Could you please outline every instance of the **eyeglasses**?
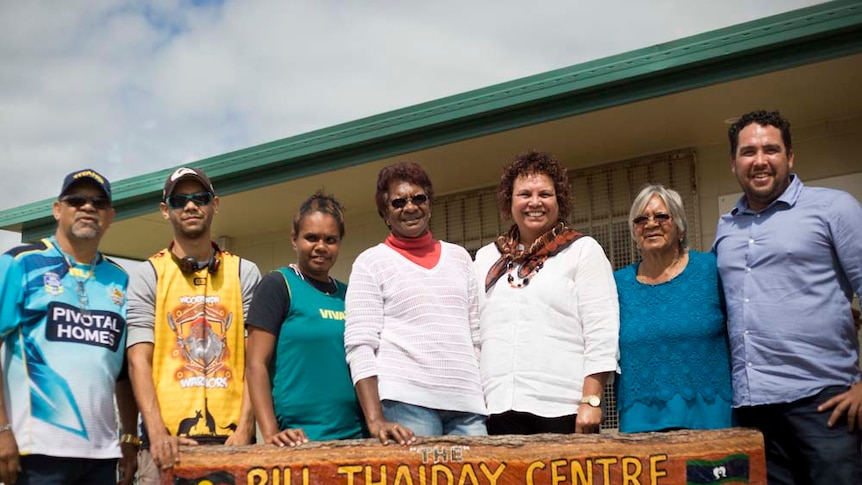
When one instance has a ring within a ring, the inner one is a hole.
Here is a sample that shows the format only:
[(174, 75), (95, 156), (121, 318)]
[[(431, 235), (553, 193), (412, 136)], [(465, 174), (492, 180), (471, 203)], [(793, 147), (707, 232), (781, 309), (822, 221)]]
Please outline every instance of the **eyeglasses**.
[(72, 194), (70, 195), (66, 195), (59, 198), (60, 201), (65, 203), (74, 208), (79, 208), (89, 203), (94, 208), (98, 210), (103, 210), (108, 209), (111, 205), (111, 201), (107, 197), (101, 196), (95, 196), (91, 197), (81, 194)]
[(425, 204), (428, 200), (428, 196), (424, 194), (418, 194), (411, 197), (403, 198), (397, 198), (390, 201), (391, 206), (396, 209), (401, 209), (405, 207), (408, 203), (408, 201), (413, 203), (414, 205), (419, 206)]
[(189, 201), (200, 207), (209, 205), (213, 199), (213, 194), (207, 191), (188, 194), (180, 194), (167, 197), (165, 201), (168, 206), (172, 209), (182, 209), (187, 205)]
[(651, 216), (647, 216), (643, 215), (636, 217), (632, 221), (634, 225), (645, 226), (648, 221), (651, 220), (655, 221), (658, 224), (662, 224), (667, 222), (671, 220), (672, 216), (670, 214), (660, 213), (656, 213)]

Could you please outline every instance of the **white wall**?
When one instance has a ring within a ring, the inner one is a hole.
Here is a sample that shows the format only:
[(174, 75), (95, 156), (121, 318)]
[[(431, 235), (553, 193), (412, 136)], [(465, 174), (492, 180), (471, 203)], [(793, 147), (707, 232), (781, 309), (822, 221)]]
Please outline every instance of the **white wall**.
[[(852, 117), (823, 121), (814, 125), (792, 126), (793, 148), (795, 153), (793, 170), (805, 184), (838, 188), (852, 193), (862, 201), (862, 162), (859, 157), (862, 152), (862, 115)], [(698, 159), (698, 186), (703, 249), (708, 249), (715, 237), (715, 230), (719, 216), (731, 208), (741, 193), (740, 187), (730, 169), (729, 147), (727, 143), (696, 147)]]
[[(347, 282), (353, 261), (362, 251), (384, 240), (388, 232), (386, 227), (376, 212), (367, 211), (363, 213), (349, 212), (345, 214), (345, 235), (336, 264), (331, 272), (331, 276)], [(245, 258), (255, 262), (263, 273), (296, 261), (296, 256), (292, 246), (289, 230), (285, 230), (258, 235), (253, 238), (232, 239), (229, 250)]]

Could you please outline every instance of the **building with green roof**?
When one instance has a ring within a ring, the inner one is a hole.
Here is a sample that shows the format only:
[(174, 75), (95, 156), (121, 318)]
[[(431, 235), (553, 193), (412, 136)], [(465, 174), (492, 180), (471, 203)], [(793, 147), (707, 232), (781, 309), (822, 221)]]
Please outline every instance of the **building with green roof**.
[[(532, 149), (551, 152), (568, 167), (573, 181), (574, 225), (598, 238), (617, 268), (636, 259), (626, 220), (631, 200), (644, 182), (661, 182), (683, 193), (688, 212), (691, 244), (696, 250), (710, 247), (719, 214), (733, 205), (741, 190), (732, 174), (726, 133), (728, 120), (753, 109), (778, 109), (793, 122), (795, 170), (807, 184), (836, 186), (862, 196), (862, 164), (857, 160), (862, 144), (862, 2), (834, 1), (496, 85), (200, 160), (192, 164), (208, 172), (222, 200), (212, 233), (225, 248), (257, 262), (263, 271), (294, 261), (290, 238), (291, 219), (301, 201), (320, 187), (334, 194), (348, 207), (345, 242), (333, 274), (346, 280), (353, 258), (364, 249), (383, 240), (388, 230), (377, 215), (373, 199), (377, 170), (391, 162), (408, 160), (420, 162), (432, 177), (437, 195), (431, 224), (436, 237), (465, 245), (471, 251), (490, 241), (502, 229), (493, 192), (502, 166), (517, 154)], [(114, 182), (117, 219), (100, 246), (107, 254), (141, 260), (166, 245), (171, 239), (170, 227), (157, 210), (163, 183), (171, 168)], [(54, 231), (50, 199), (0, 211), (0, 228), (21, 232), (24, 240), (35, 240)]]

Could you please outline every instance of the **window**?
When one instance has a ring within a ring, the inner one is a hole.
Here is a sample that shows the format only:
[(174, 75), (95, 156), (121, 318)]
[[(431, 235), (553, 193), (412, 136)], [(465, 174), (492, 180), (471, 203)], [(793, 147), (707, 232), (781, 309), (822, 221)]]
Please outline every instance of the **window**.
[(571, 222), (574, 227), (594, 237), (603, 247), (614, 268), (618, 269), (638, 260), (637, 248), (630, 236), (628, 221), (631, 204), (642, 187), (649, 183), (660, 183), (679, 192), (686, 210), (689, 245), (694, 248), (700, 248), (699, 212), (696, 188), (695, 155), (693, 149), (673, 152), (574, 171), (569, 174), (572, 185), (573, 203)]

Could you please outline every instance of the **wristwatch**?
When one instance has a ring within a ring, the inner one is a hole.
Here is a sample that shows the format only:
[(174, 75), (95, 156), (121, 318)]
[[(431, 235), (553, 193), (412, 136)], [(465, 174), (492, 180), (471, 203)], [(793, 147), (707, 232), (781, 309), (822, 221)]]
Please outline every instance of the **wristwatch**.
[(587, 404), (593, 407), (599, 407), (601, 404), (601, 397), (596, 395), (586, 395), (581, 398), (580, 404)]
[(120, 439), (120, 444), (130, 444), (137, 447), (140, 447), (143, 441), (138, 437), (132, 434), (123, 434)]

